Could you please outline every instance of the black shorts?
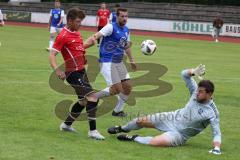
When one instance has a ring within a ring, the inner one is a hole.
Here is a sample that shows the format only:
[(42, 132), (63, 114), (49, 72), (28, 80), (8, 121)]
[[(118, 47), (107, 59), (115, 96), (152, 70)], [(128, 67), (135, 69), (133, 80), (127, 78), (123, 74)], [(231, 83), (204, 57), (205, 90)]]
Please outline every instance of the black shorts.
[(83, 69), (79, 71), (75, 71), (68, 73), (66, 73), (67, 77), (66, 79), (69, 84), (73, 87), (77, 95), (79, 100), (80, 100), (84, 99), (87, 95), (93, 92), (94, 92), (94, 91), (88, 79), (87, 74), (85, 69)]
[(98, 31), (99, 31), (105, 26), (98, 26)]

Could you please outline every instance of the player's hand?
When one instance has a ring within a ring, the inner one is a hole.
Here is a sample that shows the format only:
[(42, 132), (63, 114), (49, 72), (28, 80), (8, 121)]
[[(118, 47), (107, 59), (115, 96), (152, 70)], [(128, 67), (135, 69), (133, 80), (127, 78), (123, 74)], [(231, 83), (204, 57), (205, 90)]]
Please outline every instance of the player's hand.
[(66, 76), (64, 72), (59, 69), (58, 70), (57, 68), (56, 73), (59, 78), (59, 79), (64, 80), (66, 79)]
[(220, 148), (215, 148), (211, 150), (210, 149), (209, 153), (217, 155), (221, 155), (221, 153)]
[(132, 42), (129, 41), (129, 43), (128, 41), (124, 47), (125, 50), (131, 47), (132, 46)]
[(90, 37), (84, 42), (83, 47), (86, 49), (96, 44), (97, 42), (96, 38), (93, 36)]
[(90, 37), (90, 42), (94, 45), (97, 43), (96, 36), (94, 35)]
[(205, 69), (206, 71), (205, 66), (206, 65), (201, 64), (192, 70), (192, 74), (196, 75), (200, 80), (204, 79), (202, 77), (205, 73)]
[(130, 62), (132, 70), (135, 71), (137, 70), (137, 66), (135, 62)]

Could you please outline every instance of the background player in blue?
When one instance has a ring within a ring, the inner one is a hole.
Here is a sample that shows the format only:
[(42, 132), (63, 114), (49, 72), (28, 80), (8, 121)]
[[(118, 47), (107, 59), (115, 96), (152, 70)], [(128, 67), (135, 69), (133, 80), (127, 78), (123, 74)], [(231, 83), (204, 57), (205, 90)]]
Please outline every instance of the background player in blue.
[(117, 104), (112, 113), (113, 116), (127, 116), (123, 111), (124, 102), (127, 101), (129, 94), (131, 93), (132, 87), (129, 74), (123, 62), (122, 63), (123, 57), (125, 52), (129, 59), (131, 66), (134, 71), (136, 70), (136, 65), (133, 58), (130, 47), (131, 47), (130, 36), (129, 30), (126, 26), (128, 15), (127, 9), (119, 8), (117, 11), (117, 23), (108, 24), (104, 27), (98, 32), (89, 38), (85, 43), (90, 45), (88, 46), (94, 45), (92, 39), (96, 40), (101, 38), (99, 52), (100, 56), (99, 60), (101, 69), (100, 71), (104, 78), (108, 86), (108, 87), (101, 91), (97, 93), (99, 99), (100, 98), (118, 94), (118, 100)]
[(49, 21), (48, 28), (50, 32), (50, 36), (49, 47), (46, 49), (49, 51), (51, 49), (54, 42), (56, 33), (58, 33), (62, 30), (63, 26), (64, 10), (63, 11), (60, 7), (61, 5), (59, 0), (55, 0), (55, 8), (50, 10), (50, 17)]
[(184, 108), (175, 111), (158, 113), (141, 117), (134, 119), (123, 126), (115, 126), (108, 129), (109, 134), (116, 134), (122, 132), (129, 132), (132, 130), (137, 130), (143, 128), (155, 128), (165, 133), (154, 137), (149, 136), (143, 137), (137, 135), (129, 136), (131, 135), (122, 134), (118, 135), (117, 139), (124, 141), (134, 141), (143, 144), (154, 146), (158, 146), (162, 147), (169, 146), (178, 146), (182, 145), (190, 138), (197, 135), (201, 132), (210, 124), (212, 129), (213, 141), (213, 149), (208, 152), (215, 154), (221, 154), (220, 148), (221, 144), (221, 136), (219, 120), (219, 113), (216, 106), (213, 101), (212, 98), (214, 90), (214, 85), (211, 81), (207, 80), (201, 80), (197, 85), (196, 81), (191, 77), (195, 75), (198, 76), (202, 76), (205, 72), (205, 65), (200, 65), (194, 69), (188, 69), (182, 71), (182, 76), (190, 92), (190, 99)]
[(116, 4), (114, 8), (114, 10), (115, 11), (111, 12), (109, 20), (109, 23), (116, 23), (117, 19), (117, 14), (116, 16), (117, 10), (119, 7), (120, 9), (120, 5), (118, 4)]

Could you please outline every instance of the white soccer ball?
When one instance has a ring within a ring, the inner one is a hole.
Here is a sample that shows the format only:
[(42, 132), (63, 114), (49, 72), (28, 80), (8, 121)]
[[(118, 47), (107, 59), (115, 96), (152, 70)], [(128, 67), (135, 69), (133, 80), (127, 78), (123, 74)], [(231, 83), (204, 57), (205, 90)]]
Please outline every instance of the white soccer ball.
[(141, 46), (141, 50), (143, 54), (147, 55), (151, 55), (155, 52), (157, 47), (155, 42), (152, 40), (146, 40), (142, 42)]

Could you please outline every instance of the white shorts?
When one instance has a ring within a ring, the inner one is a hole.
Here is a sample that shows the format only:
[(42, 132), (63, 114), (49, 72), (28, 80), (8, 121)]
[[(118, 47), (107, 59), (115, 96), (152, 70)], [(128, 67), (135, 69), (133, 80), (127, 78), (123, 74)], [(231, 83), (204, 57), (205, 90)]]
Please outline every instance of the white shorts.
[(62, 28), (54, 27), (52, 27), (51, 25), (50, 30), (51, 35), (53, 33), (57, 33), (61, 32)]
[(179, 146), (184, 144), (187, 140), (176, 128), (174, 125), (172, 117), (173, 113), (174, 112), (160, 112), (162, 113), (157, 113), (150, 115), (147, 116), (148, 121), (150, 121), (155, 127), (157, 129), (164, 132), (163, 134), (167, 136), (169, 139), (170, 145), (173, 146)]
[(130, 75), (129, 75), (127, 70), (126, 67), (123, 62), (119, 63), (103, 62), (105, 63), (100, 63), (100, 72), (103, 76), (108, 86), (111, 86), (115, 84), (119, 83), (123, 80), (130, 79)]

